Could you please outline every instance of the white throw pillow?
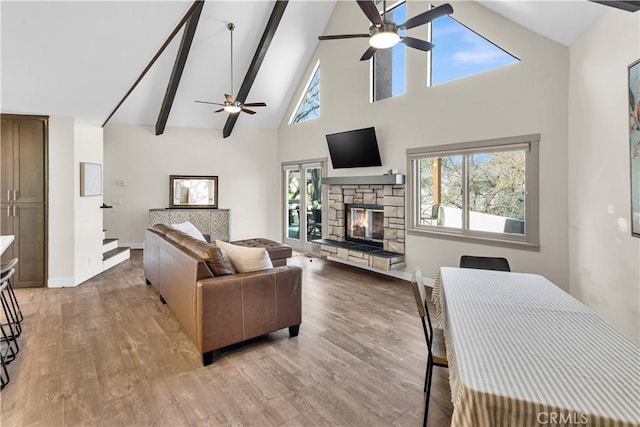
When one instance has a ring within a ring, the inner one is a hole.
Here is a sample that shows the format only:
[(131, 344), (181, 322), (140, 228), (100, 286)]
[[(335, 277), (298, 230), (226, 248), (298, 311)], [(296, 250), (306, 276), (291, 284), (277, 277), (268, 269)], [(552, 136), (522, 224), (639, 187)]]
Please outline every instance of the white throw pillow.
[(191, 223), (187, 221), (187, 222), (176, 224), (171, 224), (171, 227), (175, 229), (183, 232), (199, 240), (207, 242), (206, 240), (201, 232)]
[(254, 248), (235, 245), (218, 240), (215, 241), (216, 246), (225, 251), (231, 262), (237, 271), (241, 273), (263, 270), (273, 268), (273, 266), (269, 256), (265, 248)]

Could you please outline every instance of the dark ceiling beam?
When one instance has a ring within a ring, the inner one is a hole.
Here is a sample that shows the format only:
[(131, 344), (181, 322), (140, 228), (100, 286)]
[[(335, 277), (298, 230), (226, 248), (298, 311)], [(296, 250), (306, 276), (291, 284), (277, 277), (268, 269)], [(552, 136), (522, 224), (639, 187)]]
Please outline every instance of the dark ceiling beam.
[(593, 2), (613, 7), (621, 9), (626, 11), (633, 12), (640, 10), (640, 1), (626, 1), (622, 0), (618, 1), (595, 0), (591, 0)]
[(170, 78), (161, 107), (155, 128), (155, 134), (159, 135), (163, 134), (181, 78), (195, 33), (204, 3), (204, 1), (197, 1), (197, 6), (185, 24), (183, 35)]
[[(236, 97), (237, 101), (244, 103), (254, 82), (263, 61), (266, 55), (272, 40), (275, 34), (288, 3), (288, 0), (277, 0), (256, 51), (240, 88)], [(223, 138), (230, 136), (230, 135), (240, 114), (229, 114), (223, 130)]]
[(101, 126), (104, 127), (109, 121), (128, 97), (133, 91), (171, 42), (176, 35), (195, 11), (198, 8), (202, 9), (202, 0), (196, 0), (189, 9), (165, 41), (131, 87), (116, 106)]

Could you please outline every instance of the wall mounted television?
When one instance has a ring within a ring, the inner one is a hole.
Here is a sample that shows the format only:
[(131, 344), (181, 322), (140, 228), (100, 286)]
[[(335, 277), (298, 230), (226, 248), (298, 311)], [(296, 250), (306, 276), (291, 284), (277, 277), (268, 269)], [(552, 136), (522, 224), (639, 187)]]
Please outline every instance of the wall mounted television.
[(382, 165), (374, 127), (365, 128), (326, 135), (329, 150), (332, 163), (334, 169), (378, 166)]

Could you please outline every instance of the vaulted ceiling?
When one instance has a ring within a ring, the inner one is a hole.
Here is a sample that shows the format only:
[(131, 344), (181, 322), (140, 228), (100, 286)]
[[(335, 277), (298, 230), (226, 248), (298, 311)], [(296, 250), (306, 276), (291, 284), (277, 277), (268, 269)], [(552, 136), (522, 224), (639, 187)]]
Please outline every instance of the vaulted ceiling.
[[(1, 82), (0, 105), (3, 113), (16, 113), (71, 116), (90, 124), (101, 125), (126, 93), (191, 6), (192, 1), (74, 1), (14, 2), (2, 0), (1, 5)], [(194, 103), (194, 99), (224, 102), (223, 94), (230, 92), (230, 52), (228, 22), (234, 22), (234, 94), (238, 92), (276, 1), (210, 1), (205, 3), (167, 123), (171, 126), (223, 129), (228, 113), (213, 114), (217, 106)], [(235, 128), (273, 129), (278, 127), (291, 100), (335, 5), (335, 1), (290, 0), (269, 49), (247, 98), (247, 102), (264, 101), (268, 106), (252, 116), (241, 114)], [(567, 46), (604, 11), (605, 7), (583, 0), (548, 2), (544, 1), (478, 0), (482, 5)], [(182, 37), (182, 29), (110, 120), (115, 123), (155, 125)], [(359, 23), (354, 23), (354, 30), (360, 33)]]

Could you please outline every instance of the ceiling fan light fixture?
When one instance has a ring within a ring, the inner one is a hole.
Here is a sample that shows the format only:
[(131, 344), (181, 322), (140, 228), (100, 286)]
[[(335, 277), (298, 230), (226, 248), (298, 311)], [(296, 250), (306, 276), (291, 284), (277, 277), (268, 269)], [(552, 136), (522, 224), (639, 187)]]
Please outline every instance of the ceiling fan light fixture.
[(396, 45), (401, 40), (399, 35), (393, 31), (382, 31), (374, 33), (369, 40), (369, 45), (377, 49), (381, 49), (390, 48)]
[(226, 112), (231, 113), (238, 113), (241, 111), (241, 107), (240, 107), (236, 105), (227, 105), (223, 107)]

